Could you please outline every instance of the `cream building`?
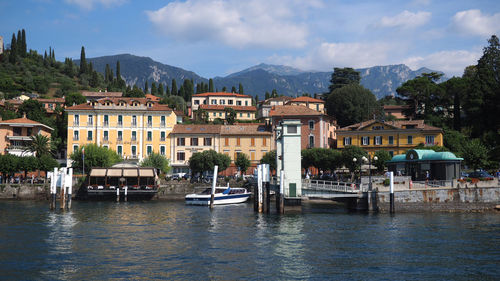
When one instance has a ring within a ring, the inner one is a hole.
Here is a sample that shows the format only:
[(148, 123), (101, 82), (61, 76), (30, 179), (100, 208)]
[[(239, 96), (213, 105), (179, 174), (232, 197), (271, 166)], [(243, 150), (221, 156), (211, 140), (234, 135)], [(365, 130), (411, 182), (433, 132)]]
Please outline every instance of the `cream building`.
[(98, 100), (65, 108), (68, 115), (68, 139), (67, 143), (68, 155), (68, 167), (70, 163), (69, 155), (84, 145), (92, 143), (114, 150), (125, 159), (140, 161), (153, 152), (168, 156), (170, 155), (170, 140), (169, 135), (177, 121), (176, 114), (167, 105), (163, 105), (145, 98), (103, 98)]

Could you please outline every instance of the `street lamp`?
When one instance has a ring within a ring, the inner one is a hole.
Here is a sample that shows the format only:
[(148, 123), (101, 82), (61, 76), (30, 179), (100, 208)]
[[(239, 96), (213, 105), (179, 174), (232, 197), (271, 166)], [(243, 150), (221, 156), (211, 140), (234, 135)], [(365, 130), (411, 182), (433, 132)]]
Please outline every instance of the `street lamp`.
[[(372, 168), (371, 164), (372, 160), (372, 158), (369, 154), (368, 158), (369, 166), (369, 189), (371, 192), (372, 188), (371, 173)], [(375, 156), (373, 157), (373, 161), (377, 161), (379, 157)], [(366, 161), (366, 157), (363, 156), (365, 163)]]
[[(361, 184), (361, 167), (363, 159), (362, 158), (359, 162), (360, 169), (359, 170), (359, 178)], [(356, 162), (358, 161), (358, 159), (354, 157), (353, 160), (353, 161), (355, 164), (356, 166)]]

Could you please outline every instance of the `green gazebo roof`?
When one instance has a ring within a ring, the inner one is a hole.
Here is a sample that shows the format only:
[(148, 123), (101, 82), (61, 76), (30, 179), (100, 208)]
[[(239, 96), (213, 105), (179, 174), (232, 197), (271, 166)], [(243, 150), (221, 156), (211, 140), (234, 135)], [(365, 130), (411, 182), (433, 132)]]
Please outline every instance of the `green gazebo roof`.
[(437, 152), (430, 150), (410, 149), (412, 150), (408, 150), (406, 154), (396, 155), (389, 161), (387, 163), (403, 162), (410, 161), (462, 161), (464, 158), (459, 158), (455, 156), (452, 152)]

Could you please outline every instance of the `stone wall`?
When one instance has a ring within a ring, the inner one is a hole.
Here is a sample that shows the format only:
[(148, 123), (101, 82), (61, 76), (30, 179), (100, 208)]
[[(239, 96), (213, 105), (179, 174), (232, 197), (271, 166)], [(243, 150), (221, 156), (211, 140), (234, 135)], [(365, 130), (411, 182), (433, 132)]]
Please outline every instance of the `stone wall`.
[(49, 196), (49, 189), (48, 185), (30, 185), (8, 184), (2, 184), (0, 187), (0, 199), (8, 199), (31, 200), (47, 200)]

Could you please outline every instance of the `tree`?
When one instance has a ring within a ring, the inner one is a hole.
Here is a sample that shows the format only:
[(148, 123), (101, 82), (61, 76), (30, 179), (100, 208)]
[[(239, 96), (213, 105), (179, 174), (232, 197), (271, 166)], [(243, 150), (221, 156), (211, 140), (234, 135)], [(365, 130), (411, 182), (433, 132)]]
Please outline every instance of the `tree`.
[(376, 161), (375, 159), (372, 163), (377, 167), (377, 171), (382, 172), (384, 171), (387, 165), (386, 166), (386, 162), (391, 160), (392, 158), (390, 154), (385, 150), (380, 150), (376, 151), (374, 156), (378, 157)]
[(118, 162), (121, 161), (121, 157), (114, 151), (101, 146), (97, 146), (96, 144), (88, 144), (73, 152), (70, 157), (73, 161), (73, 167), (81, 170), (83, 167), (82, 148), (86, 149), (85, 150), (85, 167), (88, 167), (88, 172), (93, 167), (109, 167)]
[(228, 124), (233, 125), (236, 120), (237, 113), (236, 112), (233, 108), (229, 107), (225, 107), (227, 108), (224, 108), (225, 114), (226, 115), (225, 118)]
[(43, 105), (38, 101), (33, 99), (30, 99), (25, 101), (19, 106), (18, 111), (18, 112), (22, 114), (26, 114), (26, 116), (28, 119), (36, 121), (41, 123), (45, 123), (47, 113)]
[(305, 149), (301, 151), (302, 161), (302, 167), (305, 168), (314, 167), (325, 172), (329, 170), (334, 171), (341, 166), (342, 162), (342, 154), (338, 151), (326, 148), (312, 148), (310, 149)]
[(59, 163), (53, 157), (49, 155), (44, 155), (39, 158), (38, 159), (38, 169), (42, 171), (45, 171), (45, 175), (47, 175), (47, 171), (51, 171), (55, 168), (59, 167)]
[(244, 94), (244, 91), (243, 86), (240, 82), (239, 84), (239, 89), (238, 93), (240, 94)]
[(463, 148), (463, 157), (466, 165), (473, 168), (474, 170), (480, 168), (484, 168), (488, 163), (488, 149), (483, 145), (481, 143), (479, 139), (472, 139), (474, 140), (466, 142)]
[(24, 172), (24, 176), (26, 179), (27, 175), (27, 172), (31, 171), (35, 171), (39, 168), (38, 167), (39, 162), (37, 158), (33, 156), (26, 156), (24, 157), (20, 157), (18, 163), (18, 169)]
[(151, 87), (151, 94), (153, 95), (157, 95), (157, 87), (155, 82), (152, 82)]
[(447, 107), (453, 112), (453, 129), (459, 131), (461, 130), (461, 115), (462, 101), (466, 94), (466, 90), (468, 86), (468, 81), (464, 78), (454, 77), (442, 83), (444, 87), (444, 90), (446, 94), (453, 102), (451, 107)]
[(24, 57), (26, 56), (27, 52), (27, 51), (26, 34), (24, 29), (22, 29), (21, 40), (21, 56)]
[(81, 47), (80, 64), (80, 68), (79, 73), (80, 75), (83, 74), (87, 73), (87, 65), (86, 61), (85, 52), (84, 46)]
[(33, 136), (30, 136), (31, 141), (25, 150), (32, 153), (38, 158), (42, 157), (44, 155), (50, 155), (51, 153), (50, 139), (48, 137), (41, 134), (37, 134)]
[(7, 177), (14, 173), (18, 171), (18, 165), (19, 157), (16, 156), (11, 154), (3, 154), (5, 155), (0, 155), (0, 172), (4, 175), (3, 179), (7, 180)]
[(10, 51), (9, 56), (9, 62), (13, 64), (17, 63), (16, 62), (17, 50), (17, 43), (16, 38), (14, 32), (12, 36)]
[(218, 153), (213, 150), (205, 150), (207, 151), (193, 153), (189, 161), (189, 166), (193, 174), (206, 172), (213, 171), (215, 165), (218, 165), (218, 171), (221, 172), (227, 169), (230, 165), (231, 161), (230, 157), (224, 154)]
[(212, 78), (210, 78), (209, 81), (209, 87), (208, 92), (214, 92), (214, 83)]
[(69, 93), (65, 98), (65, 104), (67, 107), (80, 104), (86, 103), (86, 99), (81, 93), (77, 92), (71, 92), (73, 93)]
[[(368, 156), (367, 152), (361, 148), (357, 146), (346, 146), (342, 151), (342, 161), (345, 167), (349, 169), (353, 178), (356, 171), (359, 171), (362, 160), (361, 160), (363, 156), (366, 157)], [(356, 161), (353, 161), (354, 158), (356, 158)]]
[(248, 157), (245, 153), (238, 153), (235, 162), (235, 164), (243, 174), (245, 174), (247, 170), (251, 165), (250, 161)]
[(163, 83), (159, 83), (158, 89), (157, 93), (158, 91), (158, 96), (163, 96), (164, 94), (164, 90)]
[(339, 126), (343, 127), (371, 119), (374, 114), (381, 111), (379, 104), (378, 104), (375, 96), (368, 90), (361, 86), (356, 84), (352, 84), (336, 89), (328, 96), (326, 104), (328, 114), (336, 118)]
[(158, 170), (165, 174), (170, 170), (169, 159), (168, 159), (164, 156), (158, 153), (152, 153), (140, 163), (141, 167), (153, 167)]
[(330, 80), (331, 84), (329, 88), (330, 93), (334, 90), (342, 87), (347, 85), (354, 84), (359, 85), (361, 79), (360, 74), (360, 73), (356, 71), (352, 68), (334, 68), (334, 72), (333, 72)]
[(277, 166), (276, 159), (276, 150), (272, 150), (264, 154), (260, 161), (261, 164), (269, 164), (270, 166), (270, 170), (272, 171), (276, 171), (276, 164)]
[(144, 90), (144, 94), (147, 94), (149, 92), (148, 81), (145, 81)]
[(178, 90), (177, 86), (176, 81), (175, 79), (172, 79), (171, 90), (171, 95), (176, 96), (178, 95)]

